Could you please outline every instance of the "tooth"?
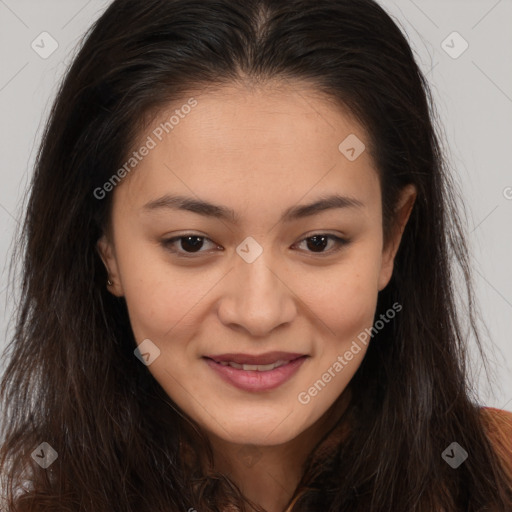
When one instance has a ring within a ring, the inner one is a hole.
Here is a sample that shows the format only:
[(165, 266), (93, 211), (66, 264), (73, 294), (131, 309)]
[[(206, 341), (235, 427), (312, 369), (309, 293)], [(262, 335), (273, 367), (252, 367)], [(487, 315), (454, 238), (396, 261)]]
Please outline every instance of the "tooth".
[(242, 369), (246, 371), (269, 371), (288, 363), (290, 361), (288, 361), (279, 360), (274, 363), (272, 363), (265, 365), (252, 365), (246, 364), (242, 365)]
[(259, 366), (260, 365), (256, 365), (244, 364), (242, 365), (243, 369), (243, 370), (248, 371), (246, 370), (254, 371), (258, 370)]
[(264, 365), (239, 364), (235, 362), (219, 361), (218, 363), (224, 366), (229, 366), (246, 371), (270, 371), (281, 366), (288, 364), (291, 361), (279, 360), (276, 362)]
[[(254, 365), (254, 369), (256, 369), (259, 371), (268, 371), (273, 369), (276, 367), (277, 363), (269, 363), (271, 364), (263, 365)], [(246, 369), (245, 366), (244, 369)], [(248, 366), (250, 365), (245, 365)]]

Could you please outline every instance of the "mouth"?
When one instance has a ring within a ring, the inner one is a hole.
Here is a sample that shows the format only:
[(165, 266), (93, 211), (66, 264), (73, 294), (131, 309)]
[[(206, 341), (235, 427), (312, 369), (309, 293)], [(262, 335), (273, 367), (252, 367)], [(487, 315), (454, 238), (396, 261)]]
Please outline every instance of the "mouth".
[(227, 354), (207, 356), (203, 357), (207, 364), (226, 382), (246, 391), (264, 391), (274, 389), (281, 385), (292, 377), (303, 363), (310, 356), (302, 354), (282, 352), (273, 352), (256, 356), (245, 354)]
[[(205, 357), (221, 364), (232, 364), (242, 366), (264, 366), (279, 363), (287, 363), (289, 362), (305, 356), (305, 354), (274, 351), (259, 355), (253, 355), (238, 353), (231, 353), (216, 355), (209, 355)], [(253, 368), (243, 368), (247, 370), (253, 370)], [(260, 371), (266, 371), (264, 369)]]

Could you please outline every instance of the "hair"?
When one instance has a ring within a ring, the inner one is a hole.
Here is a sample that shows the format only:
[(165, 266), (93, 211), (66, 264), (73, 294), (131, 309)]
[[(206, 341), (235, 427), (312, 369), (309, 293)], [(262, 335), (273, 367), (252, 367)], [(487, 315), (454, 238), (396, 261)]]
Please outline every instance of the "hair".
[[(399, 191), (413, 183), (418, 193), (396, 257), (393, 274), (388, 286), (379, 293), (375, 318), (398, 302), (404, 310), (373, 337), (363, 361), (350, 384), (351, 400), (339, 423), (320, 440), (304, 464), (302, 476), (287, 511), (402, 512), (512, 510), (512, 476), (490, 442), (472, 386), (455, 277), (461, 277), (467, 302), (466, 322), (484, 360), (471, 279), (467, 244), (453, 180), (449, 174), (430, 89), (400, 28), (374, 0), (114, 0), (88, 31), (59, 89), (42, 137), (29, 192), (26, 214), (13, 254), (13, 262), (23, 261), (13, 334), (3, 356), (9, 359), (0, 387), (3, 416), (0, 461), (8, 511), (162, 512), (195, 509), (201, 512), (225, 510), (230, 505), (249, 511), (251, 506), (228, 476), (214, 469), (211, 445), (196, 423), (179, 409), (133, 353), (136, 346), (124, 301), (106, 290), (106, 272), (95, 245), (108, 226), (113, 193), (98, 201), (92, 191), (110, 178), (125, 161), (141, 133), (159, 111), (195, 92), (229, 85), (306, 84), (335, 101), (355, 117), (368, 134), (367, 146), (381, 181), (384, 238), (388, 241)], [(440, 455), (454, 440), (469, 452), (469, 458), (455, 470)], [(59, 455), (50, 467), (42, 470), (30, 455), (43, 442), (49, 443)]]

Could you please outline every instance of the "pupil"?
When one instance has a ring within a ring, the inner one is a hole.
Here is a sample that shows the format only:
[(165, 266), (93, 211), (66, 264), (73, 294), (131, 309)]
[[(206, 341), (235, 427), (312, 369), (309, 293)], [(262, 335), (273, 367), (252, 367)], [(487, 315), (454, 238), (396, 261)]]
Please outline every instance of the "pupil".
[[(327, 237), (325, 236), (312, 236), (314, 237), (310, 237), (309, 241), (311, 241), (315, 240), (314, 241), (312, 245), (310, 245), (310, 242), (308, 242), (308, 248), (313, 250), (317, 249), (321, 249), (325, 248), (326, 240), (327, 242)], [(320, 244), (317, 240), (321, 240)], [(317, 251), (320, 252), (322, 251)]]
[[(189, 252), (193, 252), (201, 248), (202, 244), (202, 237), (196, 236), (188, 236), (182, 238), (181, 245), (184, 250), (187, 250), (186, 244), (190, 246), (192, 250)], [(191, 240), (195, 240), (195, 242), (190, 242)]]

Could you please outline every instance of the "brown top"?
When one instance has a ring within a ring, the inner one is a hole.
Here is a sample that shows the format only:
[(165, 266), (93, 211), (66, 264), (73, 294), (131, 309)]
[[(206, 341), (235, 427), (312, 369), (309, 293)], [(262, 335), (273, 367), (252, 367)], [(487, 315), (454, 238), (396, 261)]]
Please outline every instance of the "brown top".
[(487, 433), (489, 439), (499, 457), (503, 460), (506, 472), (512, 482), (512, 412), (490, 407), (482, 407), (481, 411), (482, 415), (482, 421)]
[[(488, 438), (498, 456), (504, 463), (504, 468), (510, 481), (512, 481), (512, 412), (500, 409), (489, 407), (480, 407), (482, 423)], [(348, 432), (346, 427), (336, 429), (332, 436), (330, 436), (321, 449), (323, 453), (328, 453), (334, 446), (345, 438)], [(284, 512), (289, 512), (300, 496), (298, 495)]]

